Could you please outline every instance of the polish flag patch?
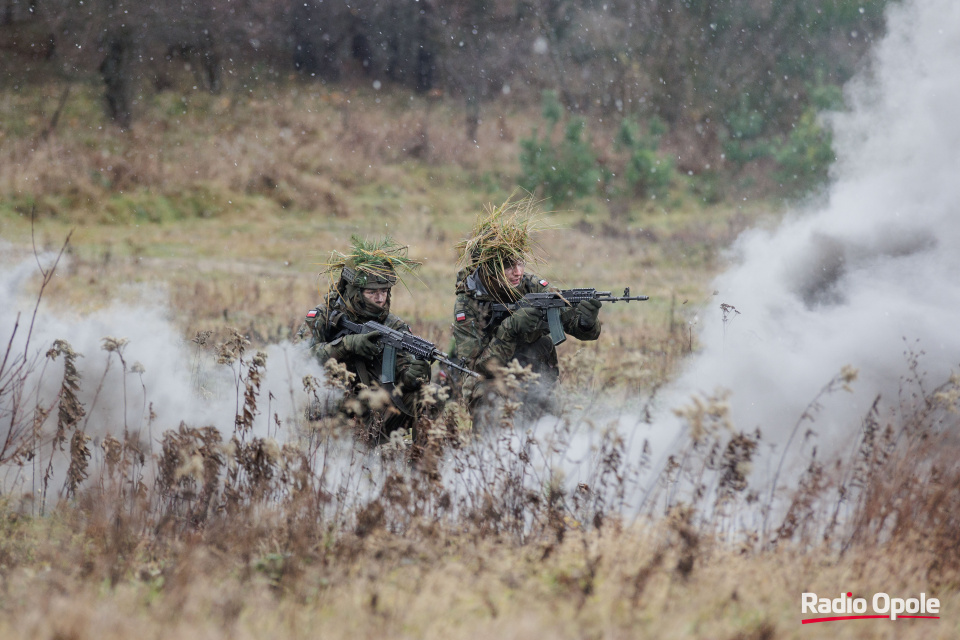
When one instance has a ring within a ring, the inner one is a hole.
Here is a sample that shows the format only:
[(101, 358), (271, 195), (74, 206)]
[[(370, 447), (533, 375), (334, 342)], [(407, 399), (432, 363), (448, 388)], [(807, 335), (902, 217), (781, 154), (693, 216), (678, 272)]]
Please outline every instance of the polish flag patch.
[(457, 322), (461, 322), (465, 321), (467, 315), (463, 312), (458, 312), (455, 317)]
[(548, 286), (548, 281), (542, 279), (538, 281), (541, 286)]
[(315, 318), (317, 315), (317, 309), (311, 309), (306, 315), (307, 318)]

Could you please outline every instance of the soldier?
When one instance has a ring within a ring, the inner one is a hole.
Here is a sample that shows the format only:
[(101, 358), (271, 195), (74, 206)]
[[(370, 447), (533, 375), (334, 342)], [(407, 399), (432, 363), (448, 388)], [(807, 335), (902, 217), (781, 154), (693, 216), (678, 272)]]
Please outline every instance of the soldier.
[[(397, 429), (404, 428), (412, 433), (419, 417), (419, 391), (430, 378), (430, 364), (402, 352), (396, 354), (396, 384), (380, 384), (383, 361), (383, 351), (377, 340), (381, 333), (351, 334), (338, 327), (340, 316), (359, 324), (369, 321), (378, 322), (390, 328), (410, 332), (409, 326), (398, 317), (390, 313), (391, 290), (398, 279), (398, 271), (411, 272), (421, 264), (406, 257), (406, 247), (400, 247), (388, 238), (371, 243), (354, 236), (350, 254), (333, 253), (327, 271), (332, 275), (339, 271), (322, 303), (307, 313), (306, 324), (311, 336), (310, 349), (322, 365), (332, 359), (341, 364), (354, 376), (348, 384), (346, 396), (341, 406), (341, 414), (359, 420), (365, 438), (374, 443), (381, 442)], [(367, 388), (374, 392), (360, 393)]]
[[(527, 387), (523, 406), (529, 416), (552, 405), (552, 392), (560, 375), (555, 345), (549, 336), (547, 323), (541, 311), (525, 308), (512, 313), (492, 311), (493, 303), (513, 303), (528, 293), (550, 291), (548, 282), (526, 271), (526, 264), (536, 257), (537, 248), (530, 237), (535, 230), (534, 203), (526, 199), (489, 208), (479, 218), (470, 238), (458, 244), (463, 267), (458, 274), (454, 315), (454, 354), (462, 359), (465, 365), (484, 376), (483, 380), (465, 379), (461, 389), (476, 424), (481, 428), (498, 420), (505, 392), (497, 379), (500, 369), (514, 360), (522, 367), (530, 367), (539, 377), (535, 384)], [(602, 331), (598, 317), (601, 301), (586, 300), (563, 311), (561, 319), (565, 333), (581, 340), (596, 340)]]

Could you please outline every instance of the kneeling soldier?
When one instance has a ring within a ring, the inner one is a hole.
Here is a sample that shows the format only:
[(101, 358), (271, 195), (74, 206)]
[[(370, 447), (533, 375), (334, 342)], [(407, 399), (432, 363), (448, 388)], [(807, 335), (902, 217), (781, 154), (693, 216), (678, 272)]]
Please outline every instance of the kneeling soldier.
[[(465, 365), (484, 376), (483, 380), (465, 379), (461, 390), (477, 426), (481, 429), (498, 419), (504, 392), (497, 383), (497, 374), (514, 359), (523, 367), (529, 366), (540, 379), (528, 391), (523, 403), (527, 414), (550, 407), (552, 392), (559, 377), (557, 352), (543, 313), (537, 309), (522, 308), (512, 312), (494, 310), (493, 305), (514, 303), (528, 293), (551, 291), (547, 281), (525, 271), (526, 263), (535, 257), (536, 248), (531, 238), (535, 225), (532, 201), (521, 200), (490, 209), (479, 217), (470, 238), (458, 244), (463, 268), (458, 272), (454, 316), (454, 337), (455, 353)], [(602, 304), (596, 300), (586, 300), (561, 312), (560, 318), (564, 332), (580, 340), (596, 340), (602, 331), (598, 316)]]
[(406, 247), (400, 247), (387, 238), (370, 243), (353, 236), (350, 254), (333, 253), (327, 271), (332, 274), (339, 271), (339, 275), (332, 284), (322, 303), (307, 313), (306, 323), (311, 335), (310, 348), (322, 365), (332, 359), (345, 366), (352, 375), (340, 412), (349, 417), (359, 419), (365, 437), (375, 444), (381, 442), (397, 429), (404, 428), (412, 433), (419, 417), (419, 391), (430, 378), (430, 363), (401, 352), (396, 355), (394, 383), (380, 384), (384, 364), (383, 349), (378, 342), (379, 332), (351, 333), (338, 326), (341, 318), (359, 324), (372, 320), (393, 329), (410, 332), (409, 326), (398, 317), (390, 313), (391, 290), (398, 279), (398, 270), (411, 272), (421, 264), (406, 256)]

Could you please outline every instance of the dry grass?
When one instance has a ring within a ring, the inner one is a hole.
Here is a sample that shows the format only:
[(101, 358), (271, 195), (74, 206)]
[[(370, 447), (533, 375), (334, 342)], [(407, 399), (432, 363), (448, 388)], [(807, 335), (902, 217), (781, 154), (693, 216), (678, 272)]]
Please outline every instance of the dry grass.
[[(384, 199), (381, 218), (372, 214), (342, 220), (265, 213), (136, 225), (88, 224), (76, 228), (70, 262), (52, 286), (51, 299), (86, 312), (120, 297), (129, 302), (166, 298), (182, 323), (185, 336), (192, 337), (198, 330), (238, 328), (260, 343), (288, 338), (302, 320), (302, 315), (318, 301), (326, 280), (317, 276), (331, 249), (344, 248), (351, 233), (374, 235), (388, 229), (399, 240), (410, 244), (410, 256), (425, 262), (417, 277), (396, 291), (393, 308), (422, 335), (442, 344), (448, 342), (456, 258), (453, 246), (467, 231), (476, 210), (466, 206), (456, 211), (440, 210), (420, 204), (425, 195), (405, 191)], [(616, 291), (625, 286), (651, 296), (650, 303), (607, 305), (603, 310), (604, 334), (597, 345), (563, 345), (561, 353), (571, 357), (580, 347), (622, 364), (628, 373), (641, 362), (650, 362), (644, 386), (663, 381), (676, 367), (681, 355), (693, 349), (694, 321), (702, 306), (714, 303), (704, 287), (720, 263), (715, 245), (730, 240), (725, 211), (716, 209), (708, 220), (672, 220), (674, 214), (651, 212), (650, 230), (607, 234), (589, 219), (599, 216), (570, 212), (554, 214), (554, 220), (566, 228), (544, 232), (542, 242), (548, 249), (548, 262), (538, 275), (562, 286), (592, 286)], [(72, 225), (71, 221), (42, 220), (37, 224), (41, 246), (52, 246)], [(25, 244), (29, 228), (26, 220), (6, 218), (7, 238), (21, 239), (21, 256), (29, 257)], [(635, 388), (640, 381), (630, 376), (623, 382)]]
[[(951, 612), (959, 606), (957, 555), (925, 543), (933, 534), (957, 541), (953, 519), (919, 538), (895, 536), (882, 543), (854, 544), (843, 550), (819, 544), (804, 552), (789, 544), (767, 551), (726, 542), (687, 508), (676, 508), (661, 520), (627, 522), (611, 515), (599, 526), (580, 523), (567, 511), (540, 533), (521, 539), (488, 526), (499, 503), (490, 501), (481, 519), (444, 517), (445, 503), (428, 479), (416, 474), (400, 483), (388, 476), (378, 494), (337, 527), (315, 497), (265, 499), (263, 493), (247, 493), (243, 503), (200, 520), (169, 502), (129, 514), (116, 500), (92, 488), (45, 518), (28, 517), (8, 496), (0, 508), (0, 590), (0, 633), (6, 638), (122, 638), (133, 634), (154, 637), (316, 637), (317, 631), (334, 636), (452, 638), (529, 637), (797, 638), (826, 632), (800, 626), (800, 592), (869, 594), (882, 588), (892, 592), (939, 596), (944, 618), (938, 622), (900, 621), (895, 629), (897, 638), (951, 638), (957, 631)], [(888, 638), (890, 622), (865, 621), (829, 628), (830, 638)], [(940, 512), (936, 490), (919, 495), (919, 511), (932, 516)], [(530, 503), (523, 509), (535, 518), (544, 511)], [(196, 506), (202, 495), (180, 494)], [(960, 480), (954, 469), (950, 487), (954, 493)]]
[[(651, 469), (645, 452), (632, 460), (620, 436), (604, 430), (581, 483), (569, 484), (556, 460), (570, 450), (574, 419), (560, 419), (551, 442), (509, 429), (486, 443), (471, 438), (454, 407), (428, 428), (422, 449), (394, 441), (372, 460), (339, 437), (332, 422), (304, 423), (286, 445), (252, 434), (249, 420), (262, 408), (260, 347), (289, 337), (319, 296), (318, 274), (331, 249), (345, 249), (350, 235), (394, 234), (424, 266), (407, 291), (397, 289), (393, 307), (420, 334), (443, 346), (448, 339), (457, 244), (483, 205), (508, 196), (518, 134), (531, 123), (529, 114), (509, 114), (481, 125), (479, 147), (464, 142), (455, 106), (361, 92), (337, 94), (283, 84), (274, 96), (192, 96), (186, 108), (160, 95), (142, 106), (146, 115), (128, 135), (99, 126), (91, 90), (68, 103), (61, 129), (45, 142), (35, 136), (55, 95), (4, 96), (0, 157), (0, 221), (8, 259), (30, 258), (29, 208), (36, 206), (39, 247), (57, 249), (67, 230), (76, 227), (68, 258), (44, 293), (46, 302), (88, 313), (117, 298), (133, 303), (165, 297), (186, 342), (199, 333), (197, 353), (231, 361), (239, 391), (236, 429), (230, 434), (192, 423), (157, 425), (154, 443), (144, 442), (119, 427), (101, 441), (91, 440), (74, 400), (79, 385), (97, 386), (66, 375), (42, 410), (60, 419), (55, 435), (23, 429), (17, 459), (3, 459), (0, 476), (13, 484), (30, 458), (64, 470), (42, 481), (42, 494), (0, 495), (0, 638), (241, 637), (392, 637), (723, 638), (890, 637), (889, 623), (816, 629), (800, 626), (800, 592), (937, 594), (945, 618), (934, 624), (897, 623), (896, 637), (955, 637), (960, 582), (956, 421), (958, 379), (919, 393), (897, 415), (868, 414), (856, 455), (832, 468), (811, 463), (799, 486), (777, 489), (789, 498), (777, 513), (744, 479), (761, 438), (726, 424), (722, 398), (705, 399), (683, 413), (693, 437), (656, 479), (638, 514), (638, 477)], [(548, 254), (543, 276), (562, 286), (629, 287), (652, 297), (650, 303), (604, 306), (601, 340), (560, 347), (565, 386), (583, 396), (638, 405), (668, 379), (695, 345), (693, 327), (701, 307), (715, 303), (707, 285), (738, 231), (761, 220), (762, 205), (701, 208), (680, 191), (667, 203), (633, 203), (625, 213), (593, 200), (554, 214), (540, 241)], [(766, 507), (771, 526), (736, 516)], [(362, 462), (333, 473), (329, 465), (343, 455)], [(122, 341), (103, 343), (124, 370)], [(69, 344), (48, 356), (69, 359)]]
[[(314, 276), (330, 250), (343, 249), (353, 232), (374, 237), (386, 232), (411, 247), (411, 257), (425, 259), (421, 282), (411, 284), (411, 297), (396, 295), (397, 309), (427, 333), (445, 332), (450, 302), (425, 292), (452, 291), (456, 255), (454, 249), (484, 205), (503, 201), (514, 188), (518, 148), (514, 135), (530, 132), (539, 119), (537, 108), (505, 112), (493, 104), (475, 143), (464, 139), (461, 106), (455, 101), (360, 89), (337, 92), (287, 81), (221, 96), (155, 94), (142, 101), (135, 128), (123, 134), (103, 121), (96, 86), (74, 88), (55, 133), (44, 140), (40, 135), (61, 94), (57, 84), (30, 86), (20, 95), (4, 94), (0, 130), (0, 221), (4, 237), (24, 245), (28, 239), (30, 210), (36, 210), (41, 245), (56, 245), (66, 229), (76, 227), (74, 277), (55, 293), (72, 303), (100, 303), (122, 282), (168, 283), (175, 303), (192, 320), (187, 333), (227, 311), (226, 321), (271, 338), (316, 300)], [(646, 335), (666, 323), (670, 339), (687, 304), (702, 304), (704, 284), (718, 267), (717, 251), (756, 218), (764, 205), (717, 206), (704, 215), (695, 198), (679, 190), (671, 202), (617, 203), (615, 213), (601, 200), (589, 200), (551, 216), (550, 223), (568, 230), (544, 234), (543, 245), (549, 248), (544, 276), (563, 283), (613, 288), (625, 285), (652, 295), (653, 301), (638, 318), (658, 318), (641, 326)]]
[[(679, 412), (691, 427), (675, 461), (641, 486), (634, 483), (650, 461), (632, 460), (620, 433), (605, 430), (575, 487), (565, 481), (562, 463), (573, 445), (574, 421), (562, 418), (547, 436), (508, 429), (481, 440), (457, 428), (455, 410), (426, 426), (427, 440), (416, 450), (385, 447), (371, 460), (338, 435), (336, 420), (304, 421), (286, 445), (251, 433), (265, 362), (244, 337), (235, 333), (210, 352), (235, 369), (241, 396), (233, 434), (183, 424), (160, 435), (158, 450), (124, 430), (122, 439), (109, 436), (95, 448), (75, 402), (81, 383), (73, 366), (65, 366), (56, 433), (29, 440), (24, 455), (0, 467), (7, 480), (35, 459), (70, 464), (59, 492), (44, 476), (42, 494), (0, 497), (0, 619), (1, 637), (108, 638), (147, 634), (152, 637), (315, 637), (318, 629), (337, 636), (458, 638), (519, 637), (804, 638), (812, 633), (800, 624), (799, 593), (926, 593), (942, 600), (942, 621), (900, 621), (896, 637), (953, 638), (957, 629), (950, 612), (960, 604), (957, 437), (960, 377), (929, 390), (921, 377), (904, 381), (910, 402), (883, 418), (871, 410), (854, 455), (829, 469), (815, 465), (788, 494), (790, 505), (775, 533), (738, 515), (765, 501), (748, 487), (745, 472), (762, 438), (737, 432), (727, 416), (723, 397), (704, 399)], [(831, 627), (831, 638), (889, 637), (889, 621)], [(581, 381), (595, 380), (603, 369), (587, 360), (566, 363)], [(124, 340), (110, 338), (102, 346), (124, 366)], [(48, 357), (73, 358), (69, 345), (60, 342)], [(331, 474), (327, 466), (346, 457), (358, 461)], [(638, 508), (637, 492), (652, 491)]]

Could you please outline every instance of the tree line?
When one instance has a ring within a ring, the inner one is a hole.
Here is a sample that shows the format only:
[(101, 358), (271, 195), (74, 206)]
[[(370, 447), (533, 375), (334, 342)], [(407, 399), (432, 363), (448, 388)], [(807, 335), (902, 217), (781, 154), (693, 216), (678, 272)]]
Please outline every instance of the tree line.
[(467, 136), (474, 134), (482, 103), (552, 90), (570, 112), (596, 112), (634, 118), (656, 117), (668, 127), (706, 128), (709, 136), (735, 140), (789, 131), (800, 119), (820, 89), (845, 82), (884, 27), (883, 11), (890, 0), (507, 0), (192, 0), (188, 2), (147, 2), (143, 0), (0, 0), (0, 47), (54, 59), (74, 78), (100, 74), (108, 113), (121, 127), (131, 126), (133, 96), (144, 84), (158, 91), (176, 89), (174, 70), (190, 67), (193, 84), (217, 93), (223, 87), (225, 72), (256, 68), (301, 74), (305, 80), (332, 84), (363, 77), (423, 93), (440, 89), (462, 100), (467, 116)]

